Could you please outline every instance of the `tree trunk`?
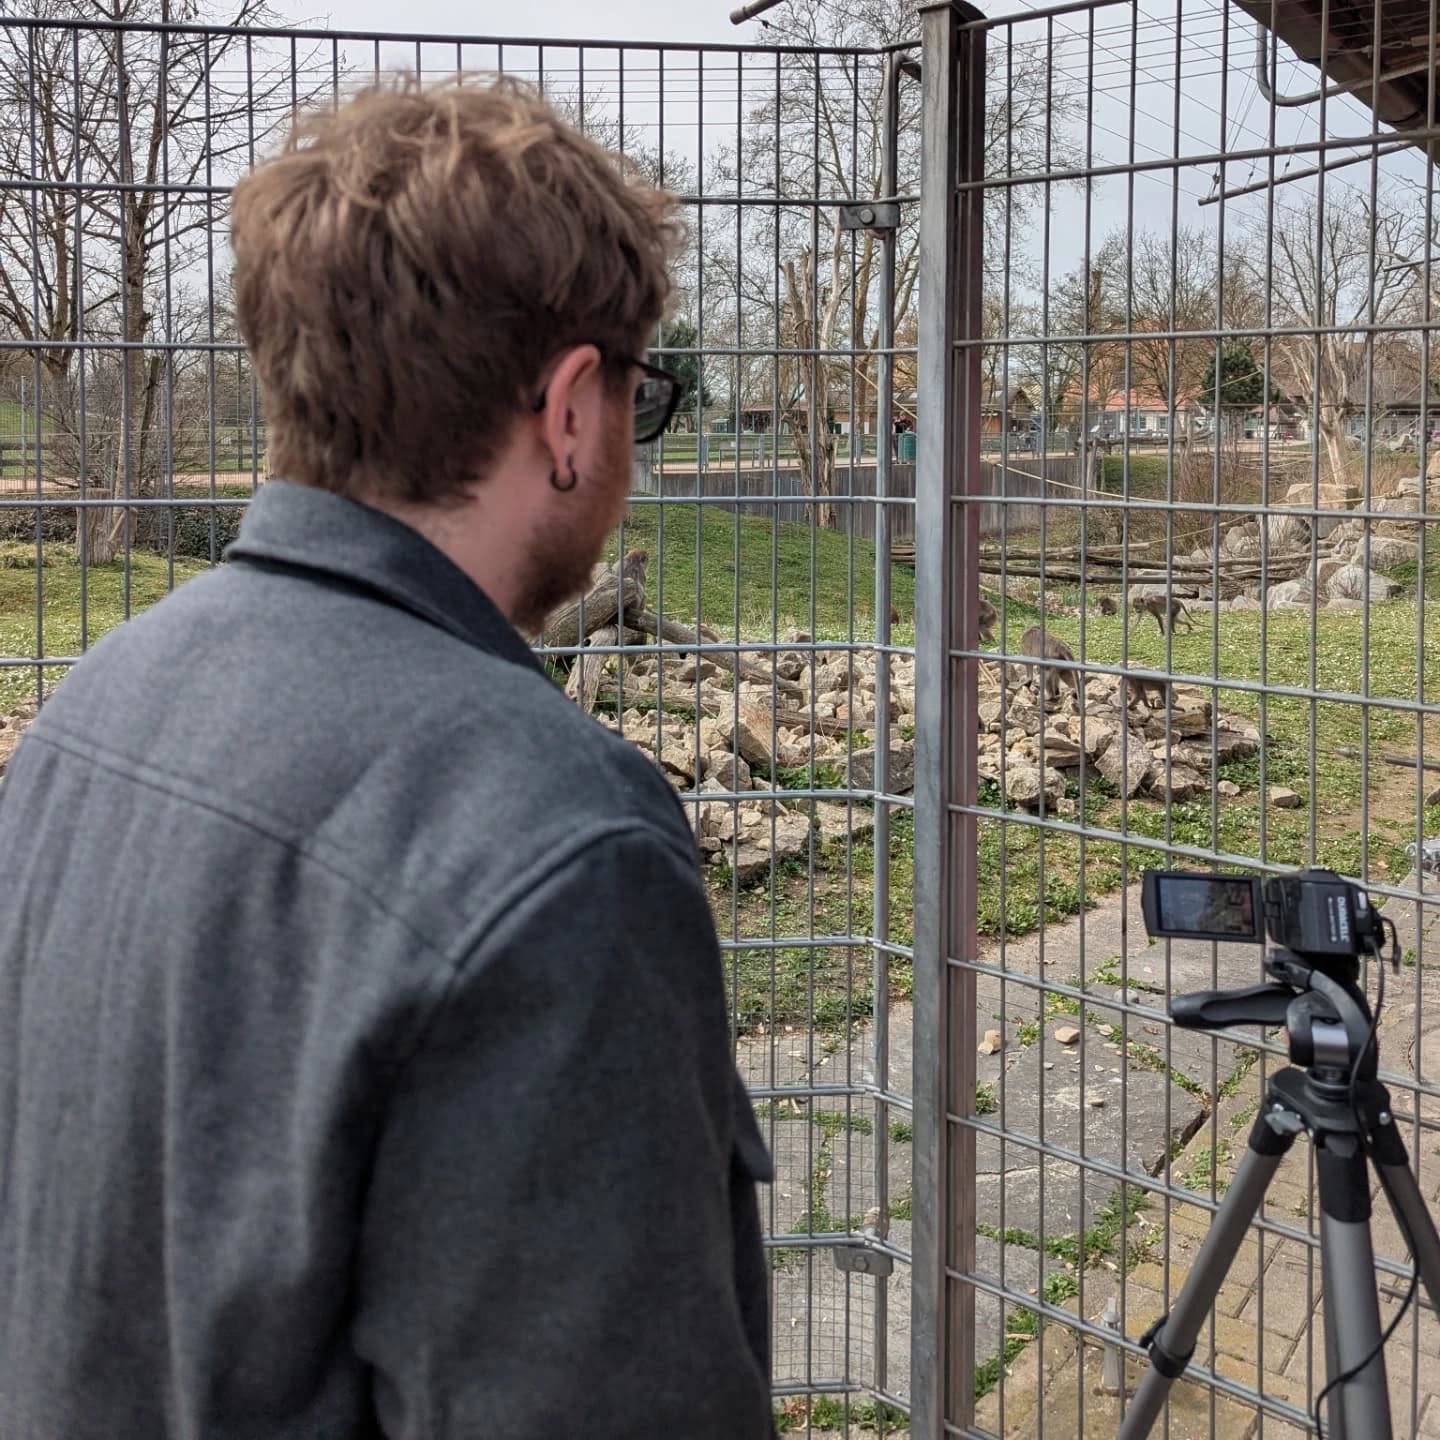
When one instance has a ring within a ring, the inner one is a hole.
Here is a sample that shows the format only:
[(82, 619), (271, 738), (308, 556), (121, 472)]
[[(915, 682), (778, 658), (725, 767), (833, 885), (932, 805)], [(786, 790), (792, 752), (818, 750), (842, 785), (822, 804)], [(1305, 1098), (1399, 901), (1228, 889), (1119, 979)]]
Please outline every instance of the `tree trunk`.
[(817, 527), (832, 530), (837, 528), (836, 506), (829, 501), (834, 494), (834, 475), (835, 459), (833, 438), (827, 432), (815, 443), (813, 455), (807, 432), (796, 433), (796, 446), (802, 485), (805, 494), (816, 501), (814, 508)]
[(1325, 449), (1329, 482), (1344, 486), (1348, 481), (1348, 464), (1347, 441), (1341, 407), (1322, 407), (1320, 409), (1319, 431)]
[[(77, 512), (77, 551), (81, 563), (88, 566), (110, 564), (116, 560), (122, 547), (125, 528), (125, 512), (113, 506), (96, 505), (82, 507)], [(116, 491), (100, 486), (87, 488), (86, 499), (99, 501), (113, 499)]]

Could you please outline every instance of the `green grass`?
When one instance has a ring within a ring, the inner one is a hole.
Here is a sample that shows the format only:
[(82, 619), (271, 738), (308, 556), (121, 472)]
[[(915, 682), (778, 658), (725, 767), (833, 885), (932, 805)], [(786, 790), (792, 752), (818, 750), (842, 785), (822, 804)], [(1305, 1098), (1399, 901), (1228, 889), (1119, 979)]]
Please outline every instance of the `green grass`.
[[(1357, 813), (1364, 787), (1364, 769), (1345, 749), (1408, 755), (1418, 748), (1415, 716), (1371, 705), (1367, 722), (1362, 696), (1374, 701), (1440, 699), (1440, 648), (1426, 646), (1423, 674), (1416, 664), (1417, 605), (1413, 599), (1372, 607), (1367, 638), (1359, 612), (1320, 614), (1313, 640), (1308, 612), (1279, 612), (1268, 615), (1263, 637), (1259, 613), (1225, 613), (1216, 645), (1203, 617), (1195, 632), (1175, 635), (1168, 665), (1165, 641), (1154, 626), (1132, 626), (1127, 655), (1121, 618), (1086, 614), (1084, 656), (1097, 663), (1151, 668), (1284, 687), (1314, 688), (1347, 697), (1335, 701), (1273, 696), (1233, 690), (1209, 691), (1222, 712), (1240, 715), (1268, 733), (1263, 782), (1294, 787), (1306, 803), (1299, 811), (1266, 811), (1262, 830), (1259, 757), (1233, 760), (1220, 768), (1219, 777), (1237, 781), (1246, 792), (1239, 800), (1214, 804), (1206, 798), (1169, 807), (1168, 837), (1177, 843), (1250, 855), (1275, 864), (1301, 864), (1313, 859), (1352, 874), (1361, 874), (1366, 831), (1372, 874), (1404, 874), (1404, 844), (1414, 838), (1413, 796), (1407, 789), (1401, 815), (1388, 815), (1379, 794), (1387, 782), (1404, 786), (1405, 771), (1372, 762), (1368, 826)], [(1011, 934), (1035, 926), (1039, 917), (1038, 837), (1028, 827), (1010, 826), (1006, 844), (1009, 878), (1023, 893), (1002, 917)], [(1071, 908), (1079, 858), (1077, 841), (1048, 837), (1045, 906), (1048, 916)], [(1124, 829), (1160, 841), (1168, 836), (1165, 807), (1143, 800), (1124, 807)], [(1087, 880), (1101, 892), (1117, 879), (1118, 855), (1107, 846), (1087, 846)], [(1046, 625), (1080, 654), (1080, 616), (1052, 615)], [(1013, 607), (1007, 623), (1012, 648), (1034, 612)], [(1121, 829), (1122, 806), (1116, 801), (1095, 811), (1099, 824)], [(981, 910), (986, 933), (997, 933), (1003, 920), (998, 909)], [(997, 859), (997, 843), (982, 823), (982, 857)], [(1425, 604), (1426, 630), (1440, 623), (1440, 603)], [(1426, 735), (1426, 752), (1440, 750), (1440, 730)], [(1313, 727), (1316, 765), (1309, 766)]]
[(872, 1432), (882, 1436), (899, 1434), (907, 1428), (908, 1420), (903, 1411), (872, 1399), (847, 1396), (822, 1395), (809, 1397), (798, 1396), (778, 1406), (774, 1411), (775, 1429), (781, 1434), (810, 1431)]
[[(647, 591), (651, 607), (682, 623), (690, 623), (698, 606), (703, 620), (725, 636), (739, 634), (750, 639), (780, 636), (789, 628), (798, 628), (821, 638), (836, 640), (851, 636), (851, 600), (855, 639), (874, 638), (874, 544), (839, 532), (788, 524), (774, 528), (768, 520), (729, 513), (722, 506), (666, 501), (662, 504), (632, 504), (621, 535), (613, 539), (606, 558), (612, 559), (624, 548), (644, 547), (651, 554)], [(903, 644), (913, 637), (914, 575), (907, 567), (893, 567), (893, 602), (902, 619), (894, 634)]]
[(1232, 1142), (1228, 1137), (1220, 1136), (1214, 1146), (1202, 1146), (1194, 1152), (1189, 1166), (1180, 1180), (1190, 1190), (1209, 1193), (1213, 1173), (1215, 1182), (1215, 1195), (1223, 1195), (1228, 1187), (1228, 1178), (1221, 1173), (1233, 1157), (1234, 1149)]
[[(1163, 448), (1158, 453), (1149, 450), (1131, 449), (1128, 462), (1129, 484), (1128, 493), (1133, 498), (1164, 498), (1169, 472), (1168, 450)], [(1126, 459), (1121, 453), (1102, 457), (1101, 488), (1108, 492), (1119, 495), (1125, 493)]]
[[(132, 553), (128, 576), (123, 562), (83, 569), (74, 558), (57, 555), (54, 547), (47, 547), (45, 564), (39, 578), (43, 583), (43, 602), (39, 602), (36, 569), (0, 567), (0, 652), (8, 656), (76, 655), (131, 614), (143, 611), (172, 589), (172, 570), (166, 558), (139, 552)], [(36, 696), (36, 679), (34, 670), (6, 667), (0, 670), (0, 714)], [(208, 567), (195, 561), (176, 560), (173, 571), (173, 586)], [(51, 666), (44, 669), (45, 685), (51, 688), (62, 679), (66, 667)], [(44, 628), (37, 632), (37, 614)]]

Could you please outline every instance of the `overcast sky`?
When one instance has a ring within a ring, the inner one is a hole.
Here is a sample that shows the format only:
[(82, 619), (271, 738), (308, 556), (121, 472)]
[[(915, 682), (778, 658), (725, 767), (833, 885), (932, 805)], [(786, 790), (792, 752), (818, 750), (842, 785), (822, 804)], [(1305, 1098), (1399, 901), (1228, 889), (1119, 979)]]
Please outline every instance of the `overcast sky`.
[[(1015, 241), (1037, 258), (1048, 244), (1052, 278), (1086, 263), (1086, 251), (1119, 225), (1169, 234), (1176, 223), (1217, 235), (1220, 206), (1200, 203), (1221, 187), (1219, 167), (1197, 157), (1264, 147), (1270, 142), (1270, 109), (1255, 84), (1253, 24), (1222, 0), (1124, 0), (1058, 18), (1015, 26), (1013, 39), (1051, 47), (1053, 81), (1080, 98), (1068, 138), (1098, 166), (1196, 156), (1196, 163), (1097, 179), (1092, 186), (1053, 186), (1049, 230), (1035, 222)], [(343, 30), (533, 39), (766, 45), (771, 33), (758, 23), (732, 27), (727, 12), (739, 0), (613, 0), (603, 8), (588, 0), (526, 0), (523, 5), (475, 4), (452, 0), (339, 0), (327, 11), (298, 8), (304, 0), (277, 0), (287, 20)], [(711, 157), (735, 130), (734, 62), (707, 58), (701, 86), (695, 51), (665, 57), (664, 149), (694, 164), (701, 150)], [(540, 63), (548, 87), (574, 95), (582, 82), (590, 104), (602, 108), (619, 93), (617, 51), (548, 48), (540, 53), (512, 43), (504, 51), (505, 68), (534, 77)], [(661, 88), (655, 52), (635, 51), (625, 57), (625, 121), (641, 143), (661, 149), (656, 125)], [(1381, 201), (1423, 211), (1426, 168), (1416, 151), (1379, 160), (1374, 183)], [(361, 76), (377, 61), (385, 69), (415, 67), (415, 46), (345, 46), (345, 63)], [(1307, 143), (1319, 135), (1318, 107), (1304, 106), (1277, 112), (1274, 144)], [(1330, 102), (1325, 127), (1331, 136), (1360, 135), (1371, 129), (1369, 111), (1349, 98)], [(1326, 193), (1352, 205), (1365, 203), (1372, 187), (1371, 163), (1335, 172)], [(1262, 192), (1227, 201), (1226, 233), (1270, 222)], [(1277, 77), (1283, 92), (1308, 90), (1319, 77), (1280, 46)], [(1300, 214), (1315, 195), (1313, 179), (1283, 184), (1274, 192), (1276, 213)], [(1222, 180), (1229, 190), (1265, 182), (1268, 167), (1263, 160), (1231, 162)], [(438, 76), (456, 64), (454, 48), (422, 47), (420, 66)], [(494, 69), (496, 50), (476, 44), (462, 52), (465, 69)], [(995, 0), (981, 7), (993, 14), (1015, 14), (1035, 7), (1030, 0)], [(1313, 165), (1314, 152), (1274, 164), (1279, 177)], [(766, 82), (763, 60), (745, 63), (757, 83)], [(999, 53), (1008, 31), (992, 31), (992, 47)], [(712, 163), (707, 193), (716, 182)]]
[[(327, 10), (330, 28), (460, 34), (511, 34), (529, 37), (666, 41), (684, 43), (730, 43), (752, 41), (761, 30), (755, 23), (737, 29), (727, 19), (734, 0), (615, 0), (603, 7), (581, 0), (526, 0), (524, 5), (477, 4), (448, 0), (342, 0)], [(290, 0), (277, 7), (295, 21), (327, 18), (325, 10), (307, 10)]]

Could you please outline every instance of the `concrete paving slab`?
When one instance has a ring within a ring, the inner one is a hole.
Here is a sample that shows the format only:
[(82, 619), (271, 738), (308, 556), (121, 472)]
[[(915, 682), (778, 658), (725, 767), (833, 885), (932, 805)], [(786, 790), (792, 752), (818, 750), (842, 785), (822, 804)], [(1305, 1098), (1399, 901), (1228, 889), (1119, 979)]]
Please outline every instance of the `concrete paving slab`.
[[(1017, 1051), (1008, 1064), (999, 1097), (1001, 1108), (991, 1119), (1011, 1134), (1062, 1147), (1084, 1157), (1150, 1174), (1160, 1167), (1171, 1145), (1187, 1137), (1204, 1117), (1204, 1107), (1162, 1071), (1135, 1067), (1107, 1046), (1107, 1036), (1092, 1023), (1063, 1017), (1049, 1027), (1047, 1038)], [(1070, 1161), (1043, 1157), (1029, 1146), (983, 1134), (976, 1140), (980, 1218), (994, 1225), (1038, 1231), (1042, 1223), (1048, 1237), (1085, 1229), (1119, 1188), (1117, 1181)], [(1055, 1028), (1072, 1026), (1083, 1034), (1085, 1044), (1061, 1045), (1052, 1038)]]

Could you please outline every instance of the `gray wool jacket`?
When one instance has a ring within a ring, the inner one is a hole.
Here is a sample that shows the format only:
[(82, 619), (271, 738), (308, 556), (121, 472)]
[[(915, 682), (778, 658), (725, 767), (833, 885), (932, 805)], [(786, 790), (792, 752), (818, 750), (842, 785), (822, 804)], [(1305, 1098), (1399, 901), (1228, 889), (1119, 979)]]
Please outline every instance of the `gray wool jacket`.
[(741, 1440), (770, 1435), (768, 1290), (754, 1189), (771, 1166), (731, 1058), (719, 951), (687, 821), (669, 785), (644, 757), (568, 703), (484, 594), (419, 535), (380, 513), (325, 493), (271, 481), (253, 502), (226, 563), (108, 636), (74, 668), (24, 738), (0, 787), (0, 1437), (9, 1440), (417, 1440), (423, 1437)]

